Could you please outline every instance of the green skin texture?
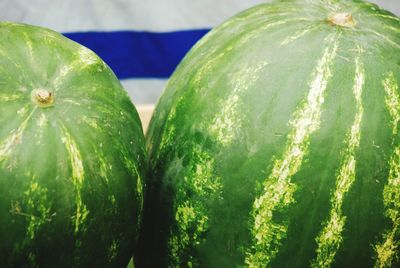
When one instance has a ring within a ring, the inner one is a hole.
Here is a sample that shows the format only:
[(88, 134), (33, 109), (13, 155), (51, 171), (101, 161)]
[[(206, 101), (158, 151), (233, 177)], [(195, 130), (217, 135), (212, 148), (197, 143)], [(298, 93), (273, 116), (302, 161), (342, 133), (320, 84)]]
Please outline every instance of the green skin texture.
[[(400, 141), (398, 134), (400, 74), (400, 19), (374, 5), (360, 1), (278, 1), (271, 4), (263, 4), (238, 14), (210, 32), (190, 51), (173, 75), (156, 108), (146, 137), (150, 171), (143, 226), (135, 259), (137, 267), (399, 267), (400, 186), (398, 179), (400, 163), (394, 151)], [(257, 199), (263, 195), (267, 196), (264, 203), (273, 204), (273, 194), (280, 198), (270, 211), (272, 216), (261, 215), (264, 233), (272, 234), (272, 239), (260, 244), (254, 234), (255, 216), (261, 210), (254, 209)], [(338, 240), (332, 240), (325, 249), (318, 238), (329, 220), (336, 222), (332, 215), (339, 215), (343, 222), (342, 230), (336, 226)], [(285, 159), (287, 151), (292, 152), (289, 175), (282, 171), (277, 173), (286, 183), (278, 184), (272, 170)], [(355, 24), (348, 27), (330, 23), (328, 17), (341, 12), (351, 13)], [(302, 141), (299, 149), (291, 143), (297, 134)], [(306, 127), (307, 121), (298, 120), (302, 117), (316, 122), (315, 127)], [(310, 93), (313, 88), (324, 96), (317, 98)], [(259, 262), (250, 255), (259, 252)], [(377, 249), (382, 248), (379, 263)], [(284, 228), (283, 232), (277, 231), (276, 226)], [(386, 247), (381, 247), (386, 238)], [(317, 105), (315, 99), (323, 103)], [(302, 130), (308, 133), (302, 136)]]
[[(0, 267), (126, 267), (133, 253), (138, 234), (143, 202), (143, 180), (145, 172), (145, 141), (139, 117), (127, 94), (109, 67), (93, 52), (53, 31), (43, 28), (21, 24), (2, 22), (0, 26), (0, 235)], [(30, 98), (34, 90), (46, 90), (53, 93), (54, 103), (47, 108)]]

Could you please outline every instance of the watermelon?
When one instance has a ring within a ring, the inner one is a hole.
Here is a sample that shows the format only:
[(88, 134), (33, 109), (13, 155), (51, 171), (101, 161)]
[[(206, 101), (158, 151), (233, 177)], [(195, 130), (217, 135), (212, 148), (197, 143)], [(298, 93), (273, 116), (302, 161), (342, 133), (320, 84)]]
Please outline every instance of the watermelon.
[(0, 246), (1, 267), (126, 267), (133, 252), (137, 238), (142, 210), (145, 166), (145, 142), (139, 117), (127, 94), (109, 67), (92, 51), (48, 29), (16, 23), (2, 22), (0, 26)]
[(151, 171), (145, 203), (143, 227), (135, 260), (139, 267), (400, 267), (400, 245), (400, 19), (375, 5), (358, 0), (313, 0), (303, 1), (287, 0), (260, 5), (238, 14), (210, 32), (188, 53), (171, 78), (157, 106), (147, 134), (148, 162)]

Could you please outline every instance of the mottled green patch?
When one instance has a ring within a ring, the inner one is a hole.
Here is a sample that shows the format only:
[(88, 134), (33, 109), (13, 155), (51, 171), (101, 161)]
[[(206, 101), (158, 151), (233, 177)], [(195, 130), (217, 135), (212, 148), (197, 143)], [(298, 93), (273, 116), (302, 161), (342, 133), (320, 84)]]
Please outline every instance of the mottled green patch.
[(179, 234), (176, 234), (170, 238), (169, 242), (170, 250), (170, 255), (173, 263), (177, 265), (192, 266), (193, 262), (195, 261), (193, 256), (189, 255), (185, 263), (182, 263), (181, 256), (183, 250), (200, 245), (201, 234), (207, 230), (207, 225), (208, 217), (205, 215), (198, 215), (198, 211), (195, 211), (195, 208), (191, 205), (189, 201), (186, 202), (178, 206), (175, 216), (175, 220), (179, 226)]
[(383, 268), (392, 267), (393, 263), (399, 256), (400, 243), (399, 239), (400, 233), (400, 146), (396, 146), (390, 162), (390, 169), (388, 183), (385, 185), (383, 193), (383, 201), (386, 209), (385, 213), (392, 223), (392, 227), (384, 232), (382, 241), (374, 246), (376, 254), (376, 260), (375, 267)]
[(288, 223), (284, 220), (280, 222), (276, 222), (273, 217), (274, 212), (283, 210), (294, 202), (293, 194), (296, 190), (296, 186), (291, 181), (291, 177), (298, 172), (302, 164), (304, 158), (308, 151), (309, 139), (310, 135), (319, 128), (321, 115), (321, 108), (324, 101), (324, 95), (331, 73), (330, 69), (337, 51), (338, 45), (336, 39), (333, 44), (327, 47), (318, 63), (310, 83), (310, 90), (304, 103), (298, 107), (293, 116), (291, 122), (292, 130), (289, 135), (285, 152), (282, 157), (277, 158), (273, 166), (271, 174), (264, 180), (262, 194), (255, 199), (251, 213), (252, 222), (250, 231), (254, 243), (246, 251), (245, 263), (250, 267), (263, 267), (269, 264), (275, 257), (278, 252), (282, 241), (286, 236)]
[(98, 119), (85, 116), (82, 116), (81, 120), (82, 122), (83, 123), (91, 127), (96, 130), (100, 129), (99, 128), (98, 123), (97, 125), (97, 120)]
[(116, 204), (116, 200), (115, 195), (109, 195), (109, 198), (108, 198), (111, 203), (113, 206), (114, 208)]
[(119, 244), (118, 243), (116, 240), (113, 240), (111, 244), (108, 249), (108, 261), (109, 263), (113, 262), (113, 261), (116, 257), (118, 253)]
[[(55, 213), (51, 213), (52, 205), (51, 201), (48, 196), (48, 189), (40, 185), (36, 177), (31, 174), (28, 174), (31, 179), (28, 188), (23, 193), (21, 203), (17, 201), (11, 203), (10, 213), (18, 217), (24, 217), (26, 220), (26, 224), (25, 239), (15, 246), (18, 248), (23, 248), (31, 244), (37, 236), (37, 234), (44, 226), (52, 221), (52, 217), (56, 215)], [(32, 252), (27, 256), (31, 267), (36, 267), (36, 255)]]
[[(176, 193), (175, 216), (175, 230), (173, 230), (168, 242), (170, 252), (169, 253), (173, 266), (184, 266), (189, 267), (198, 265), (198, 260), (189, 252), (201, 244), (205, 239), (204, 235), (208, 228), (208, 209), (203, 201), (221, 195), (222, 187), (219, 177), (213, 175), (214, 161), (210, 156), (199, 148), (193, 148), (191, 160), (193, 160), (188, 167), (188, 172), (184, 178), (185, 189), (181, 189)], [(189, 193), (186, 189), (191, 189)]]
[[(96, 155), (98, 155), (98, 160), (100, 165), (99, 166), (100, 175), (105, 181), (107, 185), (109, 183), (109, 179), (108, 174), (110, 169), (111, 171), (111, 165), (108, 163), (107, 162), (104, 155), (102, 151), (100, 149), (100, 153), (99, 151), (96, 151)], [(103, 144), (100, 144), (100, 148), (102, 145)]]
[(36, 255), (32, 252), (31, 251), (28, 255), (28, 259), (29, 267), (32, 268), (39, 268), (39, 265), (37, 263), (37, 259)]
[(27, 229), (27, 235), (31, 240), (35, 238), (35, 234), (40, 228), (40, 227), (46, 223), (51, 221), (51, 204), (48, 198), (48, 190), (40, 185), (33, 176), (29, 187), (24, 193), (25, 198), (25, 202), (26, 214), (31, 215), (27, 218), (29, 218), (29, 223)]

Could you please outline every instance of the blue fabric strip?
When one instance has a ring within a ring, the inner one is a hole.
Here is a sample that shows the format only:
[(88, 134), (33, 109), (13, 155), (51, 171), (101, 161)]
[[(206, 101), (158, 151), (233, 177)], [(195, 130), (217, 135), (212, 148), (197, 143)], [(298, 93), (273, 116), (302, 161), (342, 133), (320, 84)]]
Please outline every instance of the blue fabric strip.
[(65, 36), (89, 48), (98, 54), (113, 70), (119, 79), (133, 78), (168, 78), (175, 69), (177, 65), (192, 46), (203, 36), (210, 30), (208, 29), (193, 30), (157, 33), (153, 32), (125, 31), (99, 32), (82, 32), (64, 33)]

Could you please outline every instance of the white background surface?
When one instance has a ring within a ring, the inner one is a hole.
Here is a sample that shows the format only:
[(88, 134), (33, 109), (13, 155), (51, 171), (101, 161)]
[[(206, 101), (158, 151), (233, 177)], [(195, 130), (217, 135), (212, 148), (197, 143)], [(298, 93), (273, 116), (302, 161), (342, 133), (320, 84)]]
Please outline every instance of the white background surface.
[[(186, 29), (212, 28), (240, 11), (260, 3), (271, 2), (271, 0), (144, 0), (52, 0), (0, 0), (0, 20), (8, 20), (28, 23), (43, 26), (62, 32), (97, 30), (127, 30), (172, 31)], [(400, 16), (400, 0), (369, 0), (396, 14)]]

